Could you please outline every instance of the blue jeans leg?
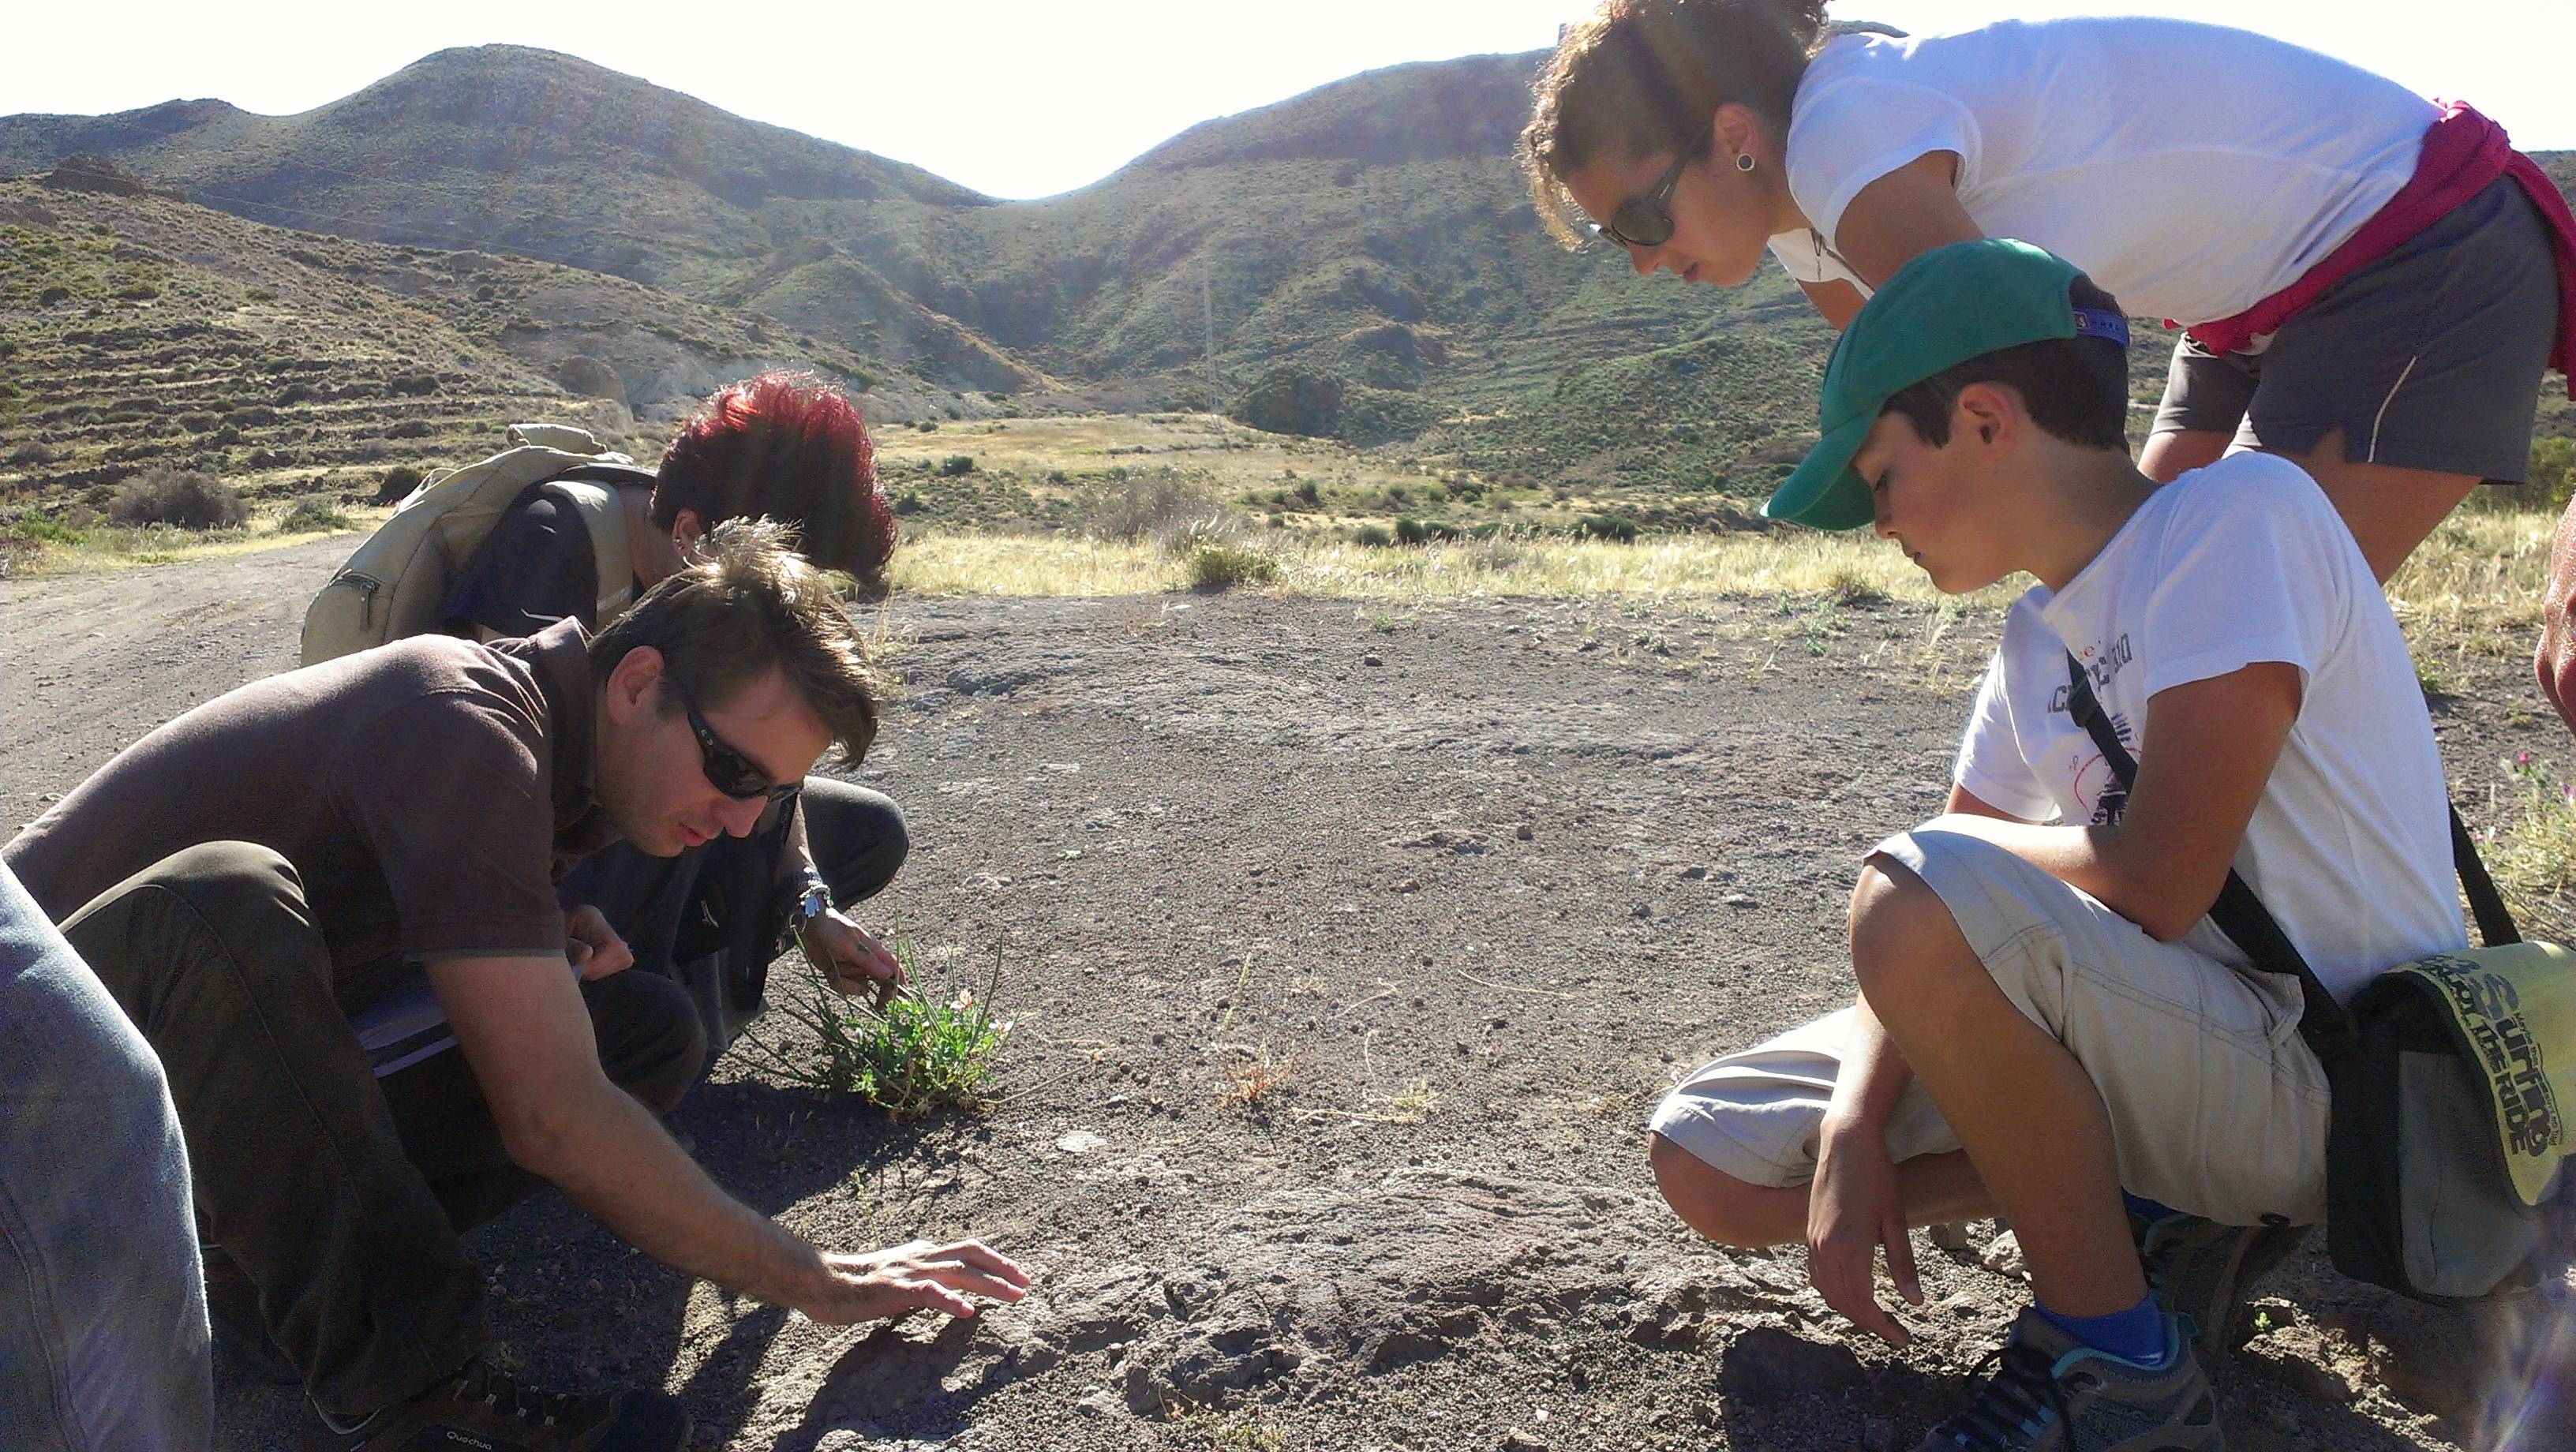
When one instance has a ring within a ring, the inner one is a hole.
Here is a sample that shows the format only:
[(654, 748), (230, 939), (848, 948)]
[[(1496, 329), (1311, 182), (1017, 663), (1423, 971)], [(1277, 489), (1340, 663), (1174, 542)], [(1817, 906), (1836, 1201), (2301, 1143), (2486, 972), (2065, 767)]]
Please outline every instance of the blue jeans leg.
[(117, 1004), (5, 867), (0, 866), (0, 1452), (195, 1452), (209, 1445), (212, 1415), (207, 1320), (183, 1140), (159, 1059)]

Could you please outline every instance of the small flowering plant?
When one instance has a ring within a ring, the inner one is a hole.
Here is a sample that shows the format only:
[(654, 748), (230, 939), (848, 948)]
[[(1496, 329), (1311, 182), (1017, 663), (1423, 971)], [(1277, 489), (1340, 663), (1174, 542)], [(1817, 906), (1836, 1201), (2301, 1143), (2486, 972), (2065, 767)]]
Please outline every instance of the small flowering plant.
[(966, 984), (949, 991), (926, 986), (918, 974), (918, 956), (909, 935), (898, 924), (884, 942), (903, 969), (902, 984), (881, 1007), (841, 996), (818, 983), (776, 1005), (787, 1018), (813, 1031), (814, 1050), (751, 1039), (791, 1083), (825, 1093), (856, 1095), (901, 1121), (947, 1109), (976, 1109), (988, 1102), (995, 1075), (995, 1062), (1014, 1025), (993, 1016), (993, 996), (1003, 968), (1003, 949), (995, 946), (992, 973), (981, 994)]

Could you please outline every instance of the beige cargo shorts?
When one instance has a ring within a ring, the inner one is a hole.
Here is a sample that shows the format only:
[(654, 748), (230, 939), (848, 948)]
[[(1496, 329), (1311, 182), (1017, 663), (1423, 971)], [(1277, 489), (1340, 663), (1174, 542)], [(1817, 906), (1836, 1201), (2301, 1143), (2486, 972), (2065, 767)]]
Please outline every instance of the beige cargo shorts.
[[(1873, 850), (1908, 867), (1935, 891), (2003, 992), (2028, 1018), (2066, 1045), (2091, 1076), (2109, 1113), (2123, 1186), (2129, 1191), (2222, 1223), (2252, 1225), (2276, 1215), (2304, 1225), (2324, 1218), (2328, 1090), (2323, 1069), (2296, 1032), (2301, 1002), (2295, 981), (2233, 965), (2243, 960), (2206, 920), (2180, 941), (2164, 944), (2092, 897), (2000, 848), (1937, 822), (1884, 840)], [(1657, 1105), (1652, 1130), (1733, 1179), (1777, 1188), (1812, 1178), (1820, 1127), (1841, 1063), (1853, 1011), (1846, 1009), (1698, 1067)], [(1910, 1086), (1890, 1120), (1889, 1147), (1896, 1161), (1962, 1148), (1920, 1083)]]

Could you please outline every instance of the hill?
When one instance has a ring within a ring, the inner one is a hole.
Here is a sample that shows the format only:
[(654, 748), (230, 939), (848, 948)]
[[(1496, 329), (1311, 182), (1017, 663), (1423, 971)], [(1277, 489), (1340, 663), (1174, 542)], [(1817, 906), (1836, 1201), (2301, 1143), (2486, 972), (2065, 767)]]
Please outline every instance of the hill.
[[(46, 167), (74, 148), (108, 154), (147, 182), (249, 219), (418, 249), (516, 255), (653, 290), (595, 294), (606, 310), (681, 299), (796, 356), (837, 357), (967, 398), (899, 390), (889, 417), (983, 410), (992, 394), (1023, 408), (1161, 408), (1327, 393), (1368, 402), (1355, 423), (1317, 425), (1362, 440), (1426, 431), (1409, 450), (1451, 453), (1476, 466), (1751, 494), (1803, 440), (1829, 335), (1776, 269), (1737, 291), (1635, 281), (1622, 254), (1557, 249), (1539, 227), (1508, 157), (1539, 54), (1484, 56), (1370, 71), (1271, 106), (1198, 124), (1087, 189), (1035, 202), (999, 202), (902, 163), (734, 117), (683, 95), (553, 52), (491, 45), (439, 52), (353, 95), (294, 117), (261, 117), (203, 99), (104, 117), (0, 117), (0, 170)], [(2544, 157), (2563, 187), (2576, 183), (2576, 159)], [(2576, 417), (2553, 405), (2546, 427), (2576, 432)], [(689, 337), (716, 339), (715, 323), (678, 325)]]
[(876, 388), (890, 413), (946, 394), (834, 343), (788, 336), (766, 318), (701, 304), (613, 276), (509, 255), (370, 243), (262, 226), (148, 187), (106, 162), (84, 157), (31, 180), (0, 182), (0, 352), (13, 382), (0, 384), (0, 486), (90, 492), (155, 463), (209, 469), (256, 494), (331, 488), (364, 493), (389, 463), (453, 462), (490, 451), (500, 424), (525, 416), (577, 417), (611, 439), (637, 448), (713, 386), (767, 366), (811, 366), (857, 388)]
[[(618, 275), (712, 303), (759, 307), (781, 324), (900, 362), (915, 338), (959, 386), (1031, 389), (1048, 370), (1076, 385), (1201, 369), (1211, 313), (1227, 376), (1312, 350), (1330, 364), (1377, 367), (1375, 382), (1408, 381), (1417, 366), (1474, 380), (1493, 369), (1491, 344), (1563, 318), (1576, 281), (1616, 260), (1565, 256), (1538, 233), (1507, 160), (1536, 56), (1483, 57), (1367, 73), (1277, 105), (1197, 126), (1090, 189), (1041, 202), (998, 203), (901, 164), (730, 116), (679, 94), (549, 51), (493, 46), (439, 52), (354, 95), (293, 117), (258, 117), (214, 101), (181, 102), (110, 117), (0, 117), (0, 170), (32, 172), (75, 150), (106, 154), (145, 179), (254, 220), (416, 246), (504, 251)], [(1679, 307), (1631, 293), (1605, 317), (1597, 299), (1577, 299), (1572, 311), (1600, 341), (1646, 329), (1646, 343), (1674, 341), (1731, 307), (1715, 297)]]

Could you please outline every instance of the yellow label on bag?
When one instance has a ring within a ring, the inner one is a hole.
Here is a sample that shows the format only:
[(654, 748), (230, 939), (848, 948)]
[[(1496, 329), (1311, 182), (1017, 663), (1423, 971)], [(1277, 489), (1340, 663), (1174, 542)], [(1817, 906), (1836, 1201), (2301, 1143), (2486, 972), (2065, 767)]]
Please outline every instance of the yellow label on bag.
[(2496, 1134), (2516, 1193), (2526, 1205), (2539, 1205), (2571, 1146), (2565, 1107), (2576, 1102), (2576, 954), (2550, 943), (2529, 942), (2428, 957), (2391, 971), (2414, 978), (2444, 1010), (2491, 1103)]

